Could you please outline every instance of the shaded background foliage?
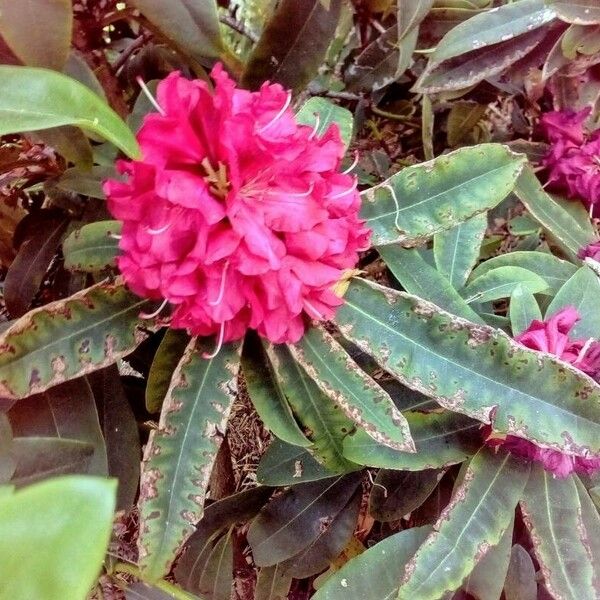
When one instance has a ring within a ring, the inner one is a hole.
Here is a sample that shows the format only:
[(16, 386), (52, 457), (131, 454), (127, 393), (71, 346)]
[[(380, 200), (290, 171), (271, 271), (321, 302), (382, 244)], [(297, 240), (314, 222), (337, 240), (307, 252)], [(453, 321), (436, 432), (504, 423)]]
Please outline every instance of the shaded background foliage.
[[(183, 0), (0, 1), (0, 196), (4, 315), (0, 345), (0, 481), (8, 486), (0, 494), (0, 579), (13, 585), (0, 593), (10, 597), (82, 598), (91, 585), (97, 598), (372, 598), (512, 600), (598, 598), (599, 485), (596, 477), (553, 478), (539, 466), (483, 447), (482, 422), (505, 434), (519, 430), (542, 446), (566, 449), (565, 430), (584, 453), (600, 455), (600, 386), (557, 361), (517, 346), (510, 340), (533, 320), (570, 304), (581, 310), (576, 337), (599, 338), (598, 275), (576, 254), (598, 234), (582, 203), (546, 193), (533, 171), (547, 150), (536, 125), (542, 111), (591, 107), (588, 126), (598, 124), (600, 10), (595, 0), (494, 2), (490, 0)], [(201, 354), (213, 344), (139, 317), (153, 305), (127, 292), (114, 269), (120, 223), (110, 220), (101, 187), (118, 155), (137, 156), (134, 133), (152, 107), (135, 82), (139, 76), (150, 86), (173, 70), (202, 79), (217, 60), (249, 90), (270, 79), (293, 89), (299, 122), (338, 123), (348, 148), (347, 166), (358, 150), (364, 217), (373, 231), (373, 248), (360, 259), (365, 280), (353, 280), (334, 323), (314, 328), (296, 345), (271, 346), (251, 335), (207, 361)], [(106, 479), (81, 479), (80, 474), (117, 478), (118, 490)], [(84, 546), (92, 549), (81, 564), (73, 562)], [(114, 504), (118, 512), (105, 556)], [(43, 567), (30, 560), (32, 546)], [(66, 513), (70, 527), (59, 527)]]

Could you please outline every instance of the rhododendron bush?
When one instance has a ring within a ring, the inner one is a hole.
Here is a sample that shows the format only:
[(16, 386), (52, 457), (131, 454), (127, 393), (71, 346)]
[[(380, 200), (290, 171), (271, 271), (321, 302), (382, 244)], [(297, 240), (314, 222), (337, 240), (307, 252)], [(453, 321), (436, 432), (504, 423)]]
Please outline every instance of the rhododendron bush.
[(0, 160), (2, 309), (0, 324), (0, 598), (63, 600), (93, 598), (467, 600), (600, 599), (600, 147), (600, 8), (596, 0), (190, 0), (0, 0)]

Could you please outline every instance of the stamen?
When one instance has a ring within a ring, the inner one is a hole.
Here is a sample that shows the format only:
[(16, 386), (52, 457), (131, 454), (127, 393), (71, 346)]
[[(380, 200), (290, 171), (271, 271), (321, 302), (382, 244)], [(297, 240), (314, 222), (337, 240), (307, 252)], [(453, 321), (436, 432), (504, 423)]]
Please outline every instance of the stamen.
[(225, 326), (225, 322), (221, 322), (216, 348), (212, 353), (203, 353), (203, 358), (208, 359), (212, 359), (216, 357), (220, 351), (222, 347), (224, 338)]
[(141, 77), (142, 76), (137, 76), (136, 80), (141, 89), (146, 96), (154, 107), (162, 116), (166, 116), (165, 112), (151, 93), (150, 91)]
[(582, 361), (585, 356), (585, 355), (590, 348), (593, 342), (595, 341), (594, 338), (589, 338), (585, 343), (574, 362), (574, 364), (576, 364)]
[(308, 140), (312, 140), (316, 135), (320, 125), (320, 117), (319, 113), (314, 113), (314, 114), (316, 121), (313, 130), (308, 138)]
[(259, 132), (263, 132), (270, 127), (282, 117), (291, 104), (292, 96), (291, 92), (288, 92), (286, 101), (281, 109), (273, 119), (259, 130)]
[(349, 174), (358, 165), (359, 159), (359, 155), (358, 151), (355, 151), (354, 155), (354, 159), (351, 165), (346, 169), (341, 173), (343, 174)]
[(318, 320), (325, 320), (325, 318), (311, 303), (306, 300), (304, 300), (304, 302), (305, 306), (311, 310)]
[(589, 216), (591, 220), (593, 217), (594, 208), (594, 204), (592, 202), (590, 205), (589, 212)]
[(395, 226), (398, 230), (403, 231), (399, 225), (398, 221), (400, 209), (398, 200), (394, 188), (390, 184), (386, 184), (381, 187), (386, 188), (390, 193), (394, 202), (396, 209), (396, 213), (394, 223)]
[(219, 291), (218, 296), (215, 300), (207, 302), (211, 306), (218, 306), (222, 302), (224, 294), (226, 275), (230, 262), (226, 260), (223, 270), (221, 278)]
[(355, 191), (358, 185), (358, 181), (356, 178), (351, 188), (343, 192), (341, 192), (332, 196), (327, 196), (328, 199), (336, 199), (344, 196)]
[(152, 319), (158, 316), (167, 305), (169, 301), (166, 298), (161, 304), (155, 311), (151, 313), (147, 313), (141, 312), (139, 313), (139, 317), (143, 319)]
[(298, 197), (298, 198), (310, 196), (314, 189), (314, 182), (311, 182), (307, 191), (298, 193), (294, 192), (288, 192), (272, 190), (267, 190), (266, 193), (268, 195), (284, 195), (290, 197)]
[(168, 229), (171, 225), (170, 223), (167, 223), (161, 227), (157, 229), (149, 228), (147, 228), (147, 232), (151, 235), (158, 235), (162, 233)]
[(118, 240), (122, 239), (122, 235), (120, 234), (113, 233), (109, 233), (109, 237), (113, 239)]

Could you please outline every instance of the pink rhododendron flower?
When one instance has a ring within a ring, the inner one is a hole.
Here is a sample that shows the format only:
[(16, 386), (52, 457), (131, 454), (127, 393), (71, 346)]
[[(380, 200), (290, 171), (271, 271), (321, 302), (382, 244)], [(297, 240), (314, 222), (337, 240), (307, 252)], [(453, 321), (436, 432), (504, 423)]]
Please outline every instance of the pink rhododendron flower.
[[(569, 337), (569, 333), (580, 317), (575, 307), (567, 307), (559, 311), (546, 321), (533, 320), (529, 328), (514, 338), (521, 344), (531, 349), (553, 354), (593, 377), (600, 378), (600, 343), (592, 340), (574, 340)], [(600, 468), (600, 458), (587, 458), (565, 454), (557, 450), (541, 448), (529, 441), (513, 435), (502, 437), (495, 436), (488, 425), (485, 429), (488, 445), (502, 448), (524, 458), (540, 462), (544, 468), (559, 477), (565, 477), (573, 472), (590, 474)]]
[(220, 342), (240, 339), (249, 327), (274, 343), (299, 341), (308, 319), (330, 319), (342, 301), (331, 289), (343, 276), (343, 272), (356, 264), (359, 250), (367, 248), (370, 233), (359, 216), (360, 200), (354, 176), (338, 172), (345, 149), (337, 125), (331, 125), (321, 136), (316, 133), (317, 127), (298, 125), (290, 106), (291, 95), (278, 84), (265, 84), (255, 93), (237, 88), (219, 64), (213, 69), (214, 93), (205, 81), (191, 81), (174, 72), (157, 86), (157, 112), (147, 116), (138, 136), (143, 158), (138, 161), (118, 163), (120, 171), (128, 176), (126, 182), (109, 181), (105, 185), (109, 209), (123, 224), (118, 266), (130, 288), (141, 297), (164, 300), (172, 305), (171, 327), (187, 329), (192, 335), (218, 334)]
[(580, 248), (578, 253), (578, 257), (582, 259), (590, 258), (600, 263), (600, 240), (588, 244), (584, 247)]
[(579, 197), (589, 208), (600, 201), (600, 129), (589, 134), (583, 130), (583, 123), (592, 110), (588, 108), (576, 113), (569, 111), (547, 113), (541, 118), (541, 123), (547, 138), (551, 143), (551, 147), (541, 164), (548, 169), (548, 183), (560, 190), (566, 191), (570, 197)]

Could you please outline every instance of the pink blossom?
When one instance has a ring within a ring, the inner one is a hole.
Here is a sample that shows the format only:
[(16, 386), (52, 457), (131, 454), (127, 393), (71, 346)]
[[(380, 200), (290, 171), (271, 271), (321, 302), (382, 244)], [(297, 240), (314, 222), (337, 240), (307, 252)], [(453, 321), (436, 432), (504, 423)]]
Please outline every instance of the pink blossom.
[[(592, 340), (574, 340), (569, 337), (569, 333), (580, 317), (576, 309), (572, 305), (562, 309), (545, 321), (534, 320), (529, 327), (515, 338), (519, 343), (531, 349), (553, 354), (591, 376), (595, 378), (600, 377), (600, 343)], [(565, 477), (574, 472), (590, 474), (600, 468), (600, 458), (587, 458), (565, 454), (557, 450), (542, 448), (527, 440), (513, 435), (497, 437), (488, 425), (485, 429), (486, 444), (502, 448), (524, 458), (541, 463), (544, 468), (559, 477)]]
[(119, 170), (128, 176), (126, 182), (108, 181), (104, 187), (112, 214), (123, 223), (118, 266), (130, 288), (138, 295), (152, 299), (163, 299), (172, 305), (171, 327), (187, 329), (191, 335), (219, 334), (220, 342), (241, 339), (249, 327), (274, 343), (299, 341), (308, 319), (330, 319), (342, 301), (331, 289), (343, 276), (343, 272), (356, 264), (359, 250), (367, 247), (370, 233), (359, 216), (360, 200), (354, 176), (338, 172), (345, 149), (336, 124), (318, 136), (315, 128), (298, 124), (290, 107), (290, 94), (279, 85), (266, 83), (255, 93), (238, 89), (219, 64), (211, 72), (216, 87), (212, 93), (205, 81), (191, 81), (174, 72), (159, 84), (156, 98), (161, 112), (147, 115), (138, 137), (143, 157), (141, 161), (119, 162)]
[(587, 108), (577, 113), (569, 111), (545, 113), (541, 120), (542, 127), (547, 138), (551, 143), (550, 150), (541, 163), (548, 171), (548, 182), (555, 189), (568, 192), (569, 197), (580, 198), (588, 208), (600, 201), (600, 129), (590, 134), (584, 131), (583, 124), (591, 109)]
[(600, 239), (581, 248), (578, 253), (578, 258), (584, 259), (589, 257), (598, 262), (600, 262)]

